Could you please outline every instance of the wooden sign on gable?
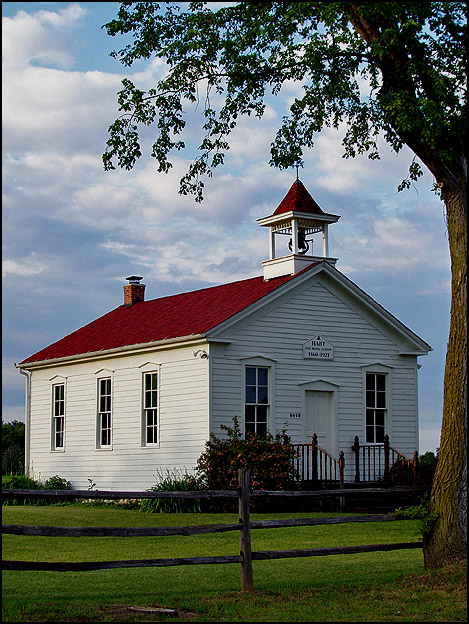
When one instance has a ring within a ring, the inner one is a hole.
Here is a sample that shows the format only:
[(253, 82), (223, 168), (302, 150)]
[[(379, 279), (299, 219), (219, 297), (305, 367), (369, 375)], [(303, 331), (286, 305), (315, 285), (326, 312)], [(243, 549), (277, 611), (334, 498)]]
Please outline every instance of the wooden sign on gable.
[(303, 345), (303, 359), (310, 359), (333, 360), (334, 356), (334, 349), (332, 344), (323, 338), (319, 334), (315, 337), (310, 339), (305, 343)]

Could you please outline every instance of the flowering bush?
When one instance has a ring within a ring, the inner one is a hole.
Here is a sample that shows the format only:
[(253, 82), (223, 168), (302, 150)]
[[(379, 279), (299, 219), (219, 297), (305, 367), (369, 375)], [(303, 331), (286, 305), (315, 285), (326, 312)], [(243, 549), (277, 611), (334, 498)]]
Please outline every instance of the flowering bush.
[(222, 430), (227, 431), (227, 438), (221, 440), (212, 433), (204, 451), (198, 460), (197, 468), (201, 482), (209, 489), (228, 489), (232, 490), (238, 488), (238, 469), (250, 470), (252, 489), (278, 490), (291, 488), (293, 484), (295, 471), (292, 460), (296, 457), (296, 451), (292, 445), (289, 437), (284, 430), (274, 435), (268, 433), (262, 436), (248, 433), (244, 438), (236, 416), (233, 420), (233, 427), (221, 425)]

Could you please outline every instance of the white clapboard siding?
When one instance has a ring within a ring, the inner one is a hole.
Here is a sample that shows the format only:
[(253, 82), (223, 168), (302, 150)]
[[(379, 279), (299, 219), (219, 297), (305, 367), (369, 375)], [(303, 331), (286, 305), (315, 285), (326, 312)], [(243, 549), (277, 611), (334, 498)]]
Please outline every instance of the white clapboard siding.
[[(37, 478), (44, 480), (56, 474), (71, 481), (74, 488), (86, 489), (92, 480), (98, 489), (144, 490), (154, 485), (159, 475), (165, 476), (167, 471), (192, 472), (208, 435), (207, 413), (208, 361), (193, 357), (192, 348), (162, 351), (149, 354), (107, 359), (105, 365), (90, 362), (34, 371), (32, 375), (31, 444), (31, 473)], [(151, 447), (142, 446), (142, 370), (159, 370), (159, 445)], [(112, 378), (112, 449), (96, 448), (97, 398), (97, 378), (100, 374)], [(66, 437), (65, 451), (51, 451), (51, 408), (52, 384), (66, 379)]]
[[(348, 305), (347, 297), (337, 297), (331, 289), (317, 283), (295, 294), (289, 293), (276, 303), (244, 320), (231, 330), (230, 336), (233, 341), (225, 350), (225, 356), (213, 360), (212, 429), (216, 435), (222, 435), (220, 424), (231, 424), (233, 416), (239, 417), (242, 423), (244, 382), (242, 375), (243, 357), (261, 355), (274, 361), (275, 386), (272, 396), (272, 409), (274, 413), (271, 425), (273, 432), (283, 429), (286, 423), (293, 442), (304, 442), (302, 422), (304, 415), (304, 391), (301, 385), (320, 379), (337, 385), (336, 400), (336, 427), (337, 435), (335, 447), (328, 449), (337, 458), (339, 450), (344, 450), (348, 477), (353, 478), (354, 457), (351, 448), (355, 434), (365, 443), (364, 414), (364, 366), (376, 363), (389, 367), (392, 377), (390, 402), (393, 411), (389, 416), (391, 445), (411, 455), (417, 447), (416, 358), (398, 356), (399, 347), (375, 318), (370, 319), (365, 310)], [(303, 359), (302, 345), (309, 339), (318, 334), (334, 345), (334, 359), (330, 361)], [(302, 413), (301, 418), (290, 418), (290, 414)]]

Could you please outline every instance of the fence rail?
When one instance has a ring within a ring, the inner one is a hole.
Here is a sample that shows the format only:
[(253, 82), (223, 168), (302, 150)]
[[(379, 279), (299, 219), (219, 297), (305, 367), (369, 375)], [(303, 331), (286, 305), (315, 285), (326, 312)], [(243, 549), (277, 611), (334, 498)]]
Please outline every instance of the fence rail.
[[(363, 489), (337, 489), (319, 492), (289, 491), (250, 491), (250, 471), (239, 471), (239, 491), (148, 492), (121, 492), (53, 490), (2, 490), (2, 495), (7, 498), (42, 498), (49, 499), (76, 498), (115, 499), (130, 498), (134, 499), (149, 498), (239, 498), (239, 524), (198, 525), (187, 527), (56, 527), (20, 525), (2, 525), (2, 532), (7, 534), (69, 537), (86, 536), (101, 537), (105, 536), (138, 537), (178, 535), (190, 535), (237, 530), (240, 534), (240, 555), (181, 558), (87, 562), (68, 562), (2, 561), (2, 570), (83, 571), (118, 568), (237, 563), (241, 564), (241, 591), (250, 591), (254, 590), (252, 561), (343, 554), (422, 548), (422, 542), (413, 542), (291, 550), (283, 551), (252, 551), (250, 530), (298, 526), (308, 526), (354, 522), (386, 522), (400, 520), (395, 514), (321, 518), (250, 521), (250, 498), (267, 496), (278, 497), (308, 497), (342, 496), (356, 492), (364, 493)], [(368, 488), (367, 492), (390, 492), (379, 488)], [(414, 491), (419, 488), (395, 488), (401, 491)]]
[[(239, 530), (239, 524), (196, 525), (173, 527), (135, 527), (131, 528), (121, 527), (68, 527), (24, 525), (7, 525), (2, 525), (2, 532), (6, 534), (39, 536), (46, 537), (50, 536), (59, 537), (155, 537), (181, 535), (186, 536), (198, 534), (206, 534)], [(341, 524), (354, 522), (358, 523), (367, 522), (382, 522), (398, 520), (398, 516), (394, 514), (378, 514), (362, 516), (347, 516), (324, 518), (291, 519), (250, 521), (250, 529), (264, 529)]]

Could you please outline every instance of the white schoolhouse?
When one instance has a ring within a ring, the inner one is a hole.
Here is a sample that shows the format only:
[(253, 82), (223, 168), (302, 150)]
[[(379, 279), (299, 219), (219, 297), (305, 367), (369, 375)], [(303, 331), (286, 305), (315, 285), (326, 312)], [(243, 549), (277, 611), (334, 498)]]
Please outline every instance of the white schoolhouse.
[(382, 444), (386, 433), (393, 447), (410, 457), (418, 445), (418, 359), (432, 348), (341, 273), (328, 253), (328, 227), (340, 218), (322, 211), (298, 179), (273, 214), (257, 221), (269, 234), (269, 258), (263, 264), (263, 275), (218, 286), (146, 301), (141, 276), (129, 276), (122, 305), (24, 360), (16, 366), (26, 377), (26, 465), (30, 475), (43, 480), (56, 474), (71, 481), (74, 488), (86, 489), (91, 478), (99, 490), (144, 490), (155, 484), (156, 473), (175, 468), (192, 471), (211, 433), (222, 436), (221, 424), (232, 425), (235, 415), (245, 431), (273, 432), (286, 428), (294, 443), (307, 443), (316, 432), (319, 445), (335, 457), (344, 450), (346, 479), (353, 480), (353, 444), (355, 435), (364, 443)]

